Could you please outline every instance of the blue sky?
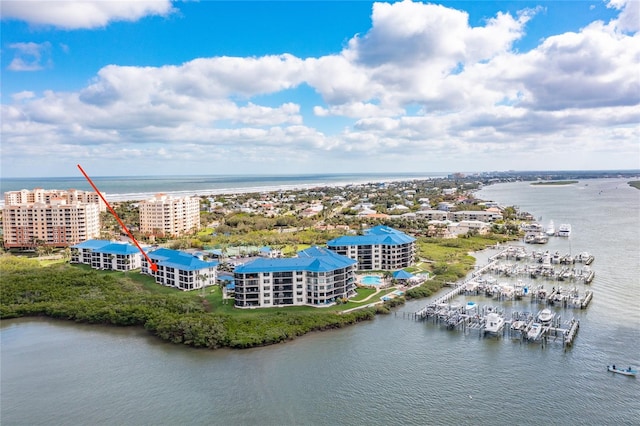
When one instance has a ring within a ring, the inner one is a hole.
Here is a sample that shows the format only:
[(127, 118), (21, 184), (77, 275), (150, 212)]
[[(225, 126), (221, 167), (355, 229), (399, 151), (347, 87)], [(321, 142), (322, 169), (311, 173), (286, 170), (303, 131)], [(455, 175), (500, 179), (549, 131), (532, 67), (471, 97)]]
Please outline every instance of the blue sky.
[(639, 2), (622, 0), (566, 1), (474, 1), (420, 2), (320, 1), (199, 2), (141, 1), (3, 1), (1, 45), (2, 176), (74, 176), (78, 162), (93, 175), (357, 172), (435, 172), (552, 169), (617, 169), (640, 168)]

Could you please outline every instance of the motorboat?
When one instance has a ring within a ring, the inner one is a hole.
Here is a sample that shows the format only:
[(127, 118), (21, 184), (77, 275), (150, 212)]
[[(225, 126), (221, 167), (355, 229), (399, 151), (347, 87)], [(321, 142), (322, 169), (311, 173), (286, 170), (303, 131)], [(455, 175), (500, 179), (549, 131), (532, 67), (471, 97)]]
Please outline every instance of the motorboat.
[(584, 252), (580, 253), (576, 256), (575, 261), (579, 263), (583, 263), (587, 265), (589, 265), (593, 262), (594, 258), (594, 256), (587, 252)]
[(526, 321), (520, 320), (516, 320), (518, 321), (514, 321), (511, 326), (511, 329), (516, 331), (520, 331), (526, 327)]
[(554, 236), (556, 232), (555, 230), (555, 226), (553, 220), (551, 220), (548, 224), (545, 230), (545, 233), (549, 236)]
[(505, 322), (504, 318), (494, 311), (486, 315), (486, 324), (484, 330), (485, 334), (496, 334), (500, 332), (504, 326)]
[(571, 233), (571, 225), (569, 224), (561, 224), (558, 228), (558, 230), (557, 235), (560, 237), (569, 237)]
[(530, 244), (546, 244), (548, 241), (548, 236), (546, 235), (542, 232), (529, 232), (525, 235), (524, 240), (524, 242)]
[(542, 332), (542, 324), (536, 322), (531, 325), (531, 327), (527, 333), (527, 339), (530, 340), (536, 340), (541, 336)]
[(626, 369), (624, 369), (616, 368), (615, 365), (611, 365), (606, 367), (609, 372), (612, 372), (628, 376), (633, 376), (634, 378), (637, 374), (637, 370), (633, 369), (630, 367)]
[(545, 308), (538, 313), (538, 320), (542, 323), (549, 323), (555, 317), (555, 313), (553, 313), (550, 309), (546, 308)]

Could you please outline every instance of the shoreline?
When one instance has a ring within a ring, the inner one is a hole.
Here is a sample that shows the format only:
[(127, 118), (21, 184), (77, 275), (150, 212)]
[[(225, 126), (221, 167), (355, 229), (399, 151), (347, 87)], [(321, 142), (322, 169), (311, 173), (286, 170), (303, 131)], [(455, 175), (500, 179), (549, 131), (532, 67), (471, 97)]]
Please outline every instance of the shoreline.
[[(422, 181), (436, 179), (447, 179), (448, 174), (435, 175), (426, 173), (401, 175), (390, 173), (388, 178), (381, 175), (363, 173), (355, 174), (300, 175), (237, 176), (235, 181), (233, 176), (222, 176), (229, 179), (220, 187), (210, 187), (216, 184), (212, 181), (208, 188), (195, 189), (187, 187), (198, 185), (191, 179), (196, 178), (209, 178), (216, 180), (217, 176), (155, 176), (150, 178), (158, 181), (158, 190), (125, 191), (111, 192), (104, 188), (115, 185), (109, 181), (127, 181), (128, 177), (102, 177), (94, 179), (97, 187), (109, 202), (134, 202), (150, 198), (159, 193), (174, 196), (210, 196), (270, 192), (306, 190), (316, 188), (330, 188), (385, 184), (412, 181)], [(42, 183), (47, 182), (48, 178), (34, 178), (32, 184), (25, 188), (14, 185), (8, 185), (0, 179), (2, 193), (6, 192), (24, 190), (32, 190), (36, 187), (51, 190), (64, 190), (73, 189), (92, 190), (84, 179), (72, 178), (52, 178), (46, 187)], [(167, 184), (163, 188), (171, 187), (177, 183), (187, 189), (162, 189), (163, 182)], [(31, 179), (28, 178), (7, 178), (25, 183)], [(243, 183), (240, 179), (248, 177), (254, 179)], [(0, 209), (4, 207), (4, 196), (0, 200)], [(316, 176), (317, 180), (309, 182), (303, 182)], [(279, 183), (273, 179), (288, 179)], [(344, 179), (332, 181), (332, 177)], [(132, 177), (132, 181), (136, 182), (136, 177)]]

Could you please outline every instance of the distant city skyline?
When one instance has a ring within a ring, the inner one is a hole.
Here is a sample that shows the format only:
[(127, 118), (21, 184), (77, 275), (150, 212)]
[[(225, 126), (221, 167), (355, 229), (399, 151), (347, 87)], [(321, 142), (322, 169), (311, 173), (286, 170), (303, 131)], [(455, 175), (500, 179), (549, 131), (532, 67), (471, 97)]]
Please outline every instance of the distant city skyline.
[(76, 1), (2, 0), (1, 176), (78, 176), (77, 163), (95, 176), (408, 172), (468, 172), (496, 170), (603, 170), (640, 168), (640, 2), (632, 0), (552, 1), (441, 1), (437, 2), (305, 1)]

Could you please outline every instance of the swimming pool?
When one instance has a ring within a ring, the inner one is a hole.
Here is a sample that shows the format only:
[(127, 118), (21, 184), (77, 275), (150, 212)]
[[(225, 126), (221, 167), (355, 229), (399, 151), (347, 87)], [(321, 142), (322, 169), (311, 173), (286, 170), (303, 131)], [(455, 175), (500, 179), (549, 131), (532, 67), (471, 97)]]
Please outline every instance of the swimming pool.
[(364, 285), (371, 285), (376, 286), (381, 285), (382, 281), (380, 276), (370, 275), (372, 276), (365, 276), (361, 278), (360, 282)]

